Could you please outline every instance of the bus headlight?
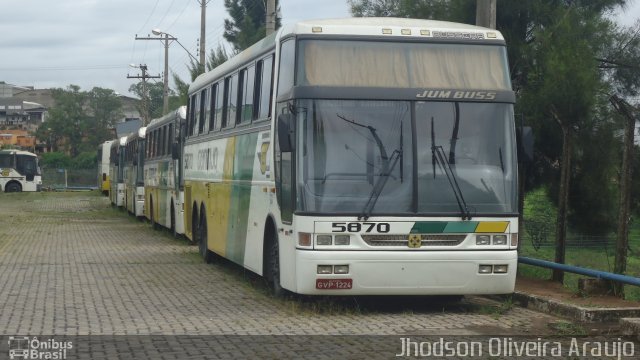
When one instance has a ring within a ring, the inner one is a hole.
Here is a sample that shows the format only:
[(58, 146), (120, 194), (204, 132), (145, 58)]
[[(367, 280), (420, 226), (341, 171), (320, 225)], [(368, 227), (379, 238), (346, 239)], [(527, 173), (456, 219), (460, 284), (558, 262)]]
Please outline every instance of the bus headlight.
[(482, 274), (491, 274), (493, 270), (493, 266), (491, 265), (479, 265), (479, 273)]
[(333, 272), (333, 266), (331, 265), (318, 265), (317, 268), (317, 274), (332, 274)]
[(325, 246), (332, 245), (332, 236), (330, 235), (317, 235), (316, 240), (316, 244), (321, 246)]
[(506, 265), (494, 265), (493, 268), (493, 272), (495, 273), (499, 273), (503, 274), (508, 272), (508, 265), (504, 264)]
[(348, 274), (349, 272), (349, 265), (335, 265), (334, 268), (334, 274)]
[(348, 235), (336, 235), (335, 238), (335, 245), (350, 245), (350, 236)]
[(488, 235), (477, 235), (476, 238), (476, 245), (490, 245), (490, 236)]
[(507, 236), (505, 235), (494, 235), (493, 238), (493, 245), (507, 245)]

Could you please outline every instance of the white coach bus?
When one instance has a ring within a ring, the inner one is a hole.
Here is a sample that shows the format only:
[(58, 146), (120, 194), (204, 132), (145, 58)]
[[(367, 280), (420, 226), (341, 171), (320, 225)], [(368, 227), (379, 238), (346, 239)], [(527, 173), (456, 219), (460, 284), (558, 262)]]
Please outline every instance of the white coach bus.
[(27, 192), (40, 191), (42, 184), (41, 172), (38, 164), (38, 160), (36, 155), (30, 152), (18, 150), (0, 150), (0, 192)]
[(361, 295), (400, 294), (448, 295), (512, 293), (515, 284), (518, 232), (516, 137), (513, 110), (515, 95), (511, 88), (504, 37), (498, 31), (469, 25), (435, 21), (387, 18), (353, 18), (349, 19), (306, 21), (286, 26), (194, 81), (190, 88), (184, 156), (185, 217), (186, 236), (200, 244), (200, 252), (208, 262), (215, 252), (269, 279), (276, 293)]
[(124, 160), (124, 147), (126, 143), (127, 137), (123, 136), (115, 140), (111, 143), (110, 154), (110, 172), (111, 176), (110, 185), (109, 197), (112, 204), (118, 207), (124, 207), (124, 184), (123, 180)]
[(160, 118), (152, 120), (146, 130), (146, 145), (144, 171), (145, 214), (154, 227), (158, 224), (170, 229), (174, 235), (184, 234), (184, 209), (183, 205), (184, 195), (182, 181), (182, 147), (184, 127), (186, 116), (186, 105)]
[(143, 169), (144, 165), (145, 137), (146, 128), (142, 127), (127, 136), (124, 146), (123, 166), (122, 175), (122, 181), (124, 185), (124, 208), (130, 213), (137, 217), (144, 217), (144, 199), (145, 201)]

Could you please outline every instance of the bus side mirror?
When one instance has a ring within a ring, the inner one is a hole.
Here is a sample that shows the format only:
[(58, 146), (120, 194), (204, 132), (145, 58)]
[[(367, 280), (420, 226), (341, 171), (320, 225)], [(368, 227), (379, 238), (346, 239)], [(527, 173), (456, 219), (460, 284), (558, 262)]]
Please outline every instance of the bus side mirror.
[(179, 158), (179, 151), (178, 144), (176, 143), (172, 143), (172, 159), (174, 160), (178, 160)]
[(281, 152), (290, 152), (294, 150), (294, 145), (292, 141), (291, 136), (293, 132), (293, 122), (294, 116), (291, 114), (280, 114), (278, 117), (277, 129), (278, 141), (279, 148)]
[(534, 139), (533, 132), (531, 127), (521, 127), (518, 132), (517, 143), (518, 141), (518, 161), (522, 163), (529, 163), (533, 162), (533, 157)]

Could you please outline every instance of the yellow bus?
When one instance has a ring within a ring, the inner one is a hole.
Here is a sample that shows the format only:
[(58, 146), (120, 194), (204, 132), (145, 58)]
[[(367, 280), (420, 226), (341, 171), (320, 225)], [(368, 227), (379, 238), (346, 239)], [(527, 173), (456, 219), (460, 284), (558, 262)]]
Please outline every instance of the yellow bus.
[(97, 154), (98, 166), (98, 188), (105, 196), (109, 196), (110, 184), (110, 166), (111, 144), (116, 140), (110, 140), (106, 141), (98, 146)]

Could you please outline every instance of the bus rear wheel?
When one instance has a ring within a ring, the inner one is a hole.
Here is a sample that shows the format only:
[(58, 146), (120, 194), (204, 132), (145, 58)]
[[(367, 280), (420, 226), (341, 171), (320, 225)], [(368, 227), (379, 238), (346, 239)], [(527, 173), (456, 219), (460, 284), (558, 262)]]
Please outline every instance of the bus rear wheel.
[(149, 210), (150, 212), (150, 221), (153, 229), (156, 230), (160, 227), (159, 226), (155, 220), (153, 202), (153, 198), (150, 198)]
[(10, 192), (21, 192), (22, 190), (21, 184), (13, 182), (8, 184), (7, 184), (5, 188), (5, 192), (9, 193)]
[(206, 211), (203, 209), (200, 214), (199, 231), (197, 232), (198, 236), (199, 251), (205, 263), (209, 264), (213, 262), (214, 254), (208, 249), (208, 236), (206, 216)]

